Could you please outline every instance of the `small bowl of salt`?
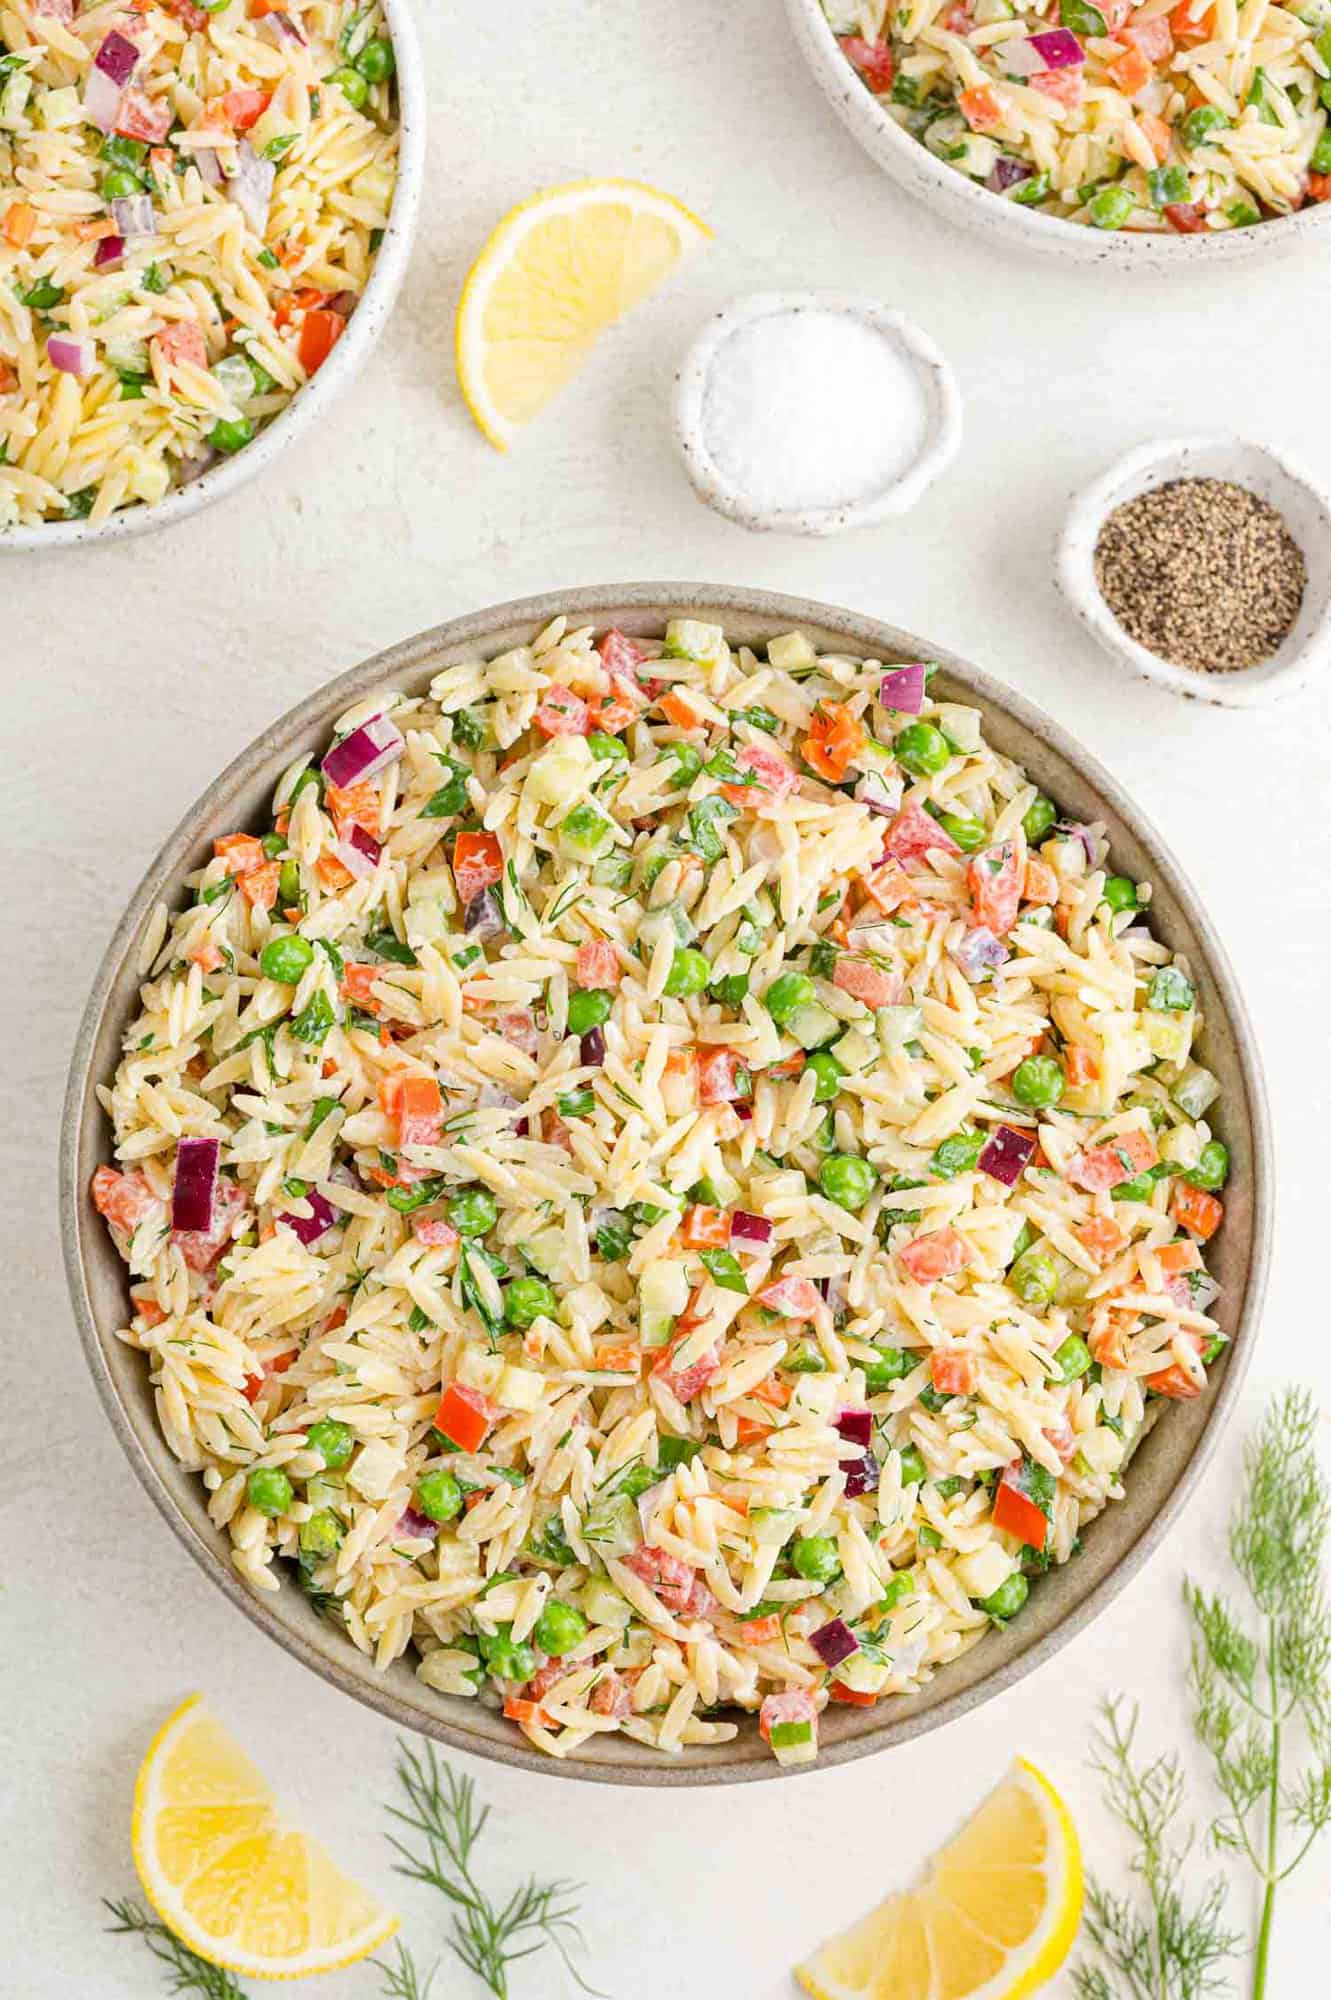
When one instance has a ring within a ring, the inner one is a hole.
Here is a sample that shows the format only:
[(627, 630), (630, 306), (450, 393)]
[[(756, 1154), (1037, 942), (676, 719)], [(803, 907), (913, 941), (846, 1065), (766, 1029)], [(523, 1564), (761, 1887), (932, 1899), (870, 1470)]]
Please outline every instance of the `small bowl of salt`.
[(833, 292), (750, 294), (712, 317), (690, 349), (675, 385), (675, 431), (692, 485), (704, 502), (749, 529), (818, 536), (874, 525), (906, 512), (947, 466), (961, 442), (961, 399), (951, 368), (933, 342), (903, 314), (869, 298)]

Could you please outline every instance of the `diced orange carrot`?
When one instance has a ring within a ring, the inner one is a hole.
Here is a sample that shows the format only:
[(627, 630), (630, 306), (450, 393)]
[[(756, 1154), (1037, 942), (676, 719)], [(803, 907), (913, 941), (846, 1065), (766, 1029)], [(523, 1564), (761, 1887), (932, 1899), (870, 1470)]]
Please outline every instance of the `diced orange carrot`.
[(373, 984), (383, 971), (383, 967), (377, 964), (347, 962), (344, 966), (340, 989), (343, 996), (357, 1009), (377, 1015), (383, 1012), (382, 1005), (374, 996), (372, 990)]
[(687, 730), (692, 730), (701, 726), (701, 718), (698, 711), (691, 704), (682, 690), (672, 689), (660, 697), (658, 705), (664, 717), (675, 726)]
[(1168, 17), (1175, 41), (1184, 46), (1200, 44), (1213, 38), (1215, 31), (1215, 6), (1210, 5), (1198, 16), (1194, 14), (1194, 0), (1181, 0)]
[[(1190, 1368), (1176, 1361), (1145, 1378), (1146, 1386), (1160, 1396), (1175, 1400), (1187, 1400), (1196, 1398), (1202, 1393), (1203, 1383), (1200, 1373), (1195, 1376)], [(1207, 1346), (1206, 1337), (1192, 1329), (1180, 1335), (1184, 1343), (1192, 1347), (1199, 1360)]]
[(249, 904), (253, 907), (271, 910), (276, 904), (279, 889), (280, 865), (275, 859), (258, 868), (246, 871), (240, 878), (242, 891)]
[(214, 856), (225, 859), (227, 875), (242, 876), (252, 870), (263, 867), (267, 858), (260, 841), (252, 835), (237, 832), (214, 840)]
[(1320, 203), (1331, 199), (1331, 176), (1310, 172), (1308, 176), (1308, 196), (1315, 202)]
[(1040, 905), (1051, 905), (1057, 903), (1059, 891), (1059, 881), (1055, 870), (1038, 855), (1028, 854), (1026, 861), (1023, 882), (1023, 896), (1026, 901)]
[(498, 837), (489, 831), (458, 832), (454, 844), (452, 866), (458, 893), (464, 904), (500, 880), (503, 873), (503, 853)]
[(975, 1388), (975, 1364), (973, 1355), (958, 1349), (937, 1348), (930, 1355), (930, 1371), (933, 1388), (941, 1394), (952, 1395), (970, 1395)]
[(538, 1702), (518, 1695), (509, 1694), (504, 1698), (503, 1709), (505, 1717), (521, 1724), (547, 1727), (552, 1726), (550, 1719)]
[[(298, 313), (316, 310), (325, 304), (330, 295), (317, 289), (305, 287), (286, 294), (279, 301), (273, 312), (274, 325), (280, 330), (289, 325)], [(289, 251), (280, 248), (277, 253), (281, 262), (293, 263), (299, 260), (299, 249)]]
[(799, 1049), (775, 1064), (769, 1065), (763, 1073), (768, 1077), (775, 1080), (786, 1080), (800, 1075), (808, 1062), (805, 1050)]
[(851, 761), (864, 747), (865, 733), (859, 720), (846, 705), (821, 701), (811, 719), (809, 732), (800, 747), (805, 762), (821, 776), (833, 783), (841, 783), (845, 778)]
[(132, 1290), (130, 1295), (138, 1318), (148, 1326), (153, 1327), (163, 1323), (167, 1316), (165, 1311), (151, 1294)]
[(1169, 1213), (1175, 1221), (1205, 1241), (1209, 1240), (1220, 1227), (1224, 1216), (1224, 1204), (1211, 1194), (1181, 1181), (1175, 1185)]
[(736, 1419), (736, 1433), (737, 1443), (742, 1446), (758, 1442), (769, 1435), (774, 1426), (743, 1415)]
[(686, 1210), (679, 1238), (686, 1249), (727, 1248), (730, 1238), (730, 1221), (727, 1212), (719, 1208), (694, 1203)]
[(1120, 1226), (1111, 1218), (1095, 1217), (1077, 1226), (1073, 1232), (1080, 1243), (1098, 1262), (1105, 1263), (1121, 1248), (1126, 1239)]
[(1172, 144), (1172, 128), (1164, 119), (1153, 113), (1145, 111), (1137, 111), (1135, 115), (1137, 123), (1153, 153), (1158, 164), (1162, 164), (1167, 160)]
[(600, 1345), (594, 1351), (594, 1364), (595, 1370), (620, 1374), (639, 1374), (643, 1351), (633, 1342)]
[(780, 1617), (776, 1614), (766, 1614), (761, 1617), (748, 1619), (741, 1624), (739, 1635), (742, 1643), (749, 1645), (765, 1645), (778, 1641), (781, 1636)]
[(22, 248), (30, 241), (36, 222), (36, 211), (27, 203), (14, 201), (7, 208), (0, 231), (8, 243), (17, 248)]
[(364, 779), (344, 789), (328, 782), (325, 787), (325, 802), (340, 838), (345, 839), (351, 825), (357, 825), (374, 837), (378, 837), (381, 804), (379, 790), (370, 780)]
[(792, 1386), (774, 1373), (760, 1382), (750, 1393), (755, 1399), (775, 1408), (784, 1408), (789, 1404), (793, 1391)]
[(1067, 1084), (1074, 1087), (1081, 1087), (1098, 1079), (1100, 1073), (1098, 1064), (1090, 1051), (1080, 1045), (1072, 1044), (1067, 1047), (1064, 1058), (1065, 1075)]
[(1144, 88), (1154, 74), (1153, 65), (1138, 46), (1130, 46), (1108, 65), (1108, 73), (1123, 94), (1130, 97)]
[(1102, 1323), (1093, 1327), (1088, 1337), (1088, 1344), (1094, 1360), (1103, 1367), (1120, 1370), (1126, 1368), (1129, 1356), (1128, 1341), (1136, 1325), (1135, 1317), (1127, 1313), (1110, 1311), (1106, 1314)]
[(189, 955), (190, 962), (197, 965), (204, 974), (217, 970), (225, 961), (223, 952), (210, 936), (200, 942)]
[(866, 1707), (875, 1705), (879, 1697), (877, 1693), (870, 1693), (855, 1689), (843, 1683), (833, 1680), (828, 1685), (829, 1699), (838, 1703)]
[(1181, 1275), (1202, 1268), (1203, 1261), (1198, 1247), (1191, 1239), (1182, 1238), (1163, 1246), (1155, 1253), (1161, 1272), (1168, 1276)]
[(320, 856), (315, 865), (315, 872), (325, 888), (336, 893), (349, 886), (355, 879), (351, 872), (336, 855), (329, 853)]
[(987, 131), (1002, 123), (1003, 113), (998, 99), (990, 85), (981, 85), (963, 91), (958, 98), (958, 106), (971, 130), (981, 132)]

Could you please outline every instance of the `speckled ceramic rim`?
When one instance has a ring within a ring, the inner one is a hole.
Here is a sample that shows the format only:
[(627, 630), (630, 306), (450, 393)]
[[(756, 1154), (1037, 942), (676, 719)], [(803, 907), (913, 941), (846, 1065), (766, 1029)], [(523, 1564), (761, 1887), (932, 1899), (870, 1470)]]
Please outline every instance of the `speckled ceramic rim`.
[[(1125, 1499), (1091, 1525), (1080, 1559), (1041, 1579), (1020, 1621), (985, 1640), (938, 1675), (925, 1692), (878, 1709), (833, 1707), (822, 1720), (820, 1769), (902, 1743), (977, 1707), (1043, 1664), (1111, 1602), (1171, 1529), (1234, 1409), (1257, 1332), (1271, 1239), (1272, 1146), (1257, 1046), (1228, 961), (1197, 898), (1158, 835), (1100, 766), (1032, 705), (979, 670), (908, 633), (853, 613), (779, 595), (687, 583), (652, 583), (562, 591), (473, 614), (407, 640), (328, 684), (275, 723), (218, 778), (166, 842), (131, 900), (95, 978), (75, 1048), (64, 1112), (60, 1157), (62, 1237), (70, 1293), (89, 1365), (115, 1432), (151, 1498), (207, 1575), (254, 1624), (322, 1677), (398, 1724), (479, 1756), (553, 1777), (669, 1787), (781, 1777), (750, 1718), (730, 1745), (691, 1747), (675, 1760), (613, 1735), (561, 1763), (531, 1749), (495, 1710), (426, 1688), (403, 1661), (382, 1676), (288, 1584), (260, 1602), (246, 1590), (227, 1558), (225, 1538), (208, 1521), (201, 1482), (175, 1462), (158, 1427), (143, 1359), (114, 1338), (125, 1309), (125, 1271), (87, 1193), (91, 1172), (108, 1155), (108, 1133), (95, 1085), (111, 1075), (137, 1005), (136, 944), (157, 899), (175, 899), (182, 874), (204, 863), (216, 834), (265, 822), (273, 784), (295, 755), (322, 751), (335, 716), (379, 687), (419, 688), (447, 664), (500, 652), (530, 638), (554, 616), (656, 636), (674, 614), (723, 623), (733, 640), (757, 643), (798, 626), (816, 646), (884, 660), (936, 659), (942, 691), (983, 705), (988, 736), (1000, 752), (1023, 759), (1033, 778), (1075, 817), (1105, 819), (1120, 867), (1155, 884), (1158, 931), (1192, 960), (1209, 1018), (1207, 1056), (1225, 1091), (1218, 1126), (1234, 1158), (1225, 1222), (1211, 1259), (1224, 1288), (1218, 1311), (1234, 1344), (1204, 1398), (1171, 1406), (1137, 1453)], [(146, 1646), (165, 1605), (135, 1603), (124, 1608)]]
[[(1187, 698), (1219, 706), (1242, 708), (1269, 705), (1298, 691), (1331, 662), (1331, 499), (1306, 473), (1269, 448), (1225, 433), (1167, 439), (1141, 446), (1120, 458), (1072, 503), (1057, 549), (1056, 582), (1080, 621), (1106, 652), (1137, 674)], [(1094, 573), (1094, 549), (1106, 515), (1130, 499), (1170, 481), (1205, 477), (1231, 480), (1254, 491), (1281, 512), (1305, 556), (1308, 578), (1296, 624), (1268, 662), (1240, 672), (1209, 674), (1181, 667), (1159, 657), (1133, 639), (1112, 613), (1099, 590)]]
[(244, 450), (218, 463), (187, 486), (172, 488), (159, 504), (127, 507), (94, 526), (85, 521), (55, 522), (0, 530), (0, 556), (105, 544), (159, 531), (227, 497), (260, 473), (328, 409), (355, 377), (376, 344), (394, 304), (408, 264), (416, 227), (425, 164), (426, 98), (422, 57), (409, 0), (380, 0), (395, 50), (399, 113), (398, 173), (389, 219), (363, 295), (343, 335), (319, 372)]
[(882, 109), (843, 56), (819, 0), (787, 0), (787, 10), (800, 48), (828, 100), (859, 143), (892, 178), (958, 224), (1010, 246), (1043, 255), (1098, 265), (1104, 270), (1185, 274), (1194, 281), (1201, 268), (1279, 257), (1317, 240), (1331, 241), (1331, 204), (1318, 205), (1280, 219), (1207, 237), (1166, 232), (1103, 231), (1042, 214), (1005, 200), (936, 158)]
[[(675, 383), (674, 430), (690, 479), (700, 499), (751, 530), (822, 536), (876, 525), (907, 512), (954, 458), (962, 438), (962, 405), (954, 374), (937, 344), (901, 312), (870, 297), (834, 291), (748, 294), (711, 317), (689, 350)], [(708, 449), (703, 416), (708, 379), (718, 350), (741, 328), (767, 317), (813, 311), (853, 316), (875, 331), (907, 358), (918, 380), (926, 413), (923, 443), (912, 463), (888, 486), (862, 502), (807, 509), (762, 509), (732, 483)]]

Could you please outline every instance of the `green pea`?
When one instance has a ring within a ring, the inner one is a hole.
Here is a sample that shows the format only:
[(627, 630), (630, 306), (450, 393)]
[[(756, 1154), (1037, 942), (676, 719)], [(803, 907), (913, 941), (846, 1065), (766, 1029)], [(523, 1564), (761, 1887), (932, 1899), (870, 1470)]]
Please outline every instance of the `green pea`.
[(1087, 205), (1091, 223), (1094, 227), (1104, 230), (1117, 230), (1125, 224), (1132, 214), (1135, 204), (1131, 192), (1122, 185), (1110, 185), (1102, 188), (1094, 194)]
[(903, 1485), (913, 1485), (922, 1483), (927, 1478), (927, 1469), (923, 1456), (918, 1447), (912, 1444), (907, 1446), (900, 1452), (901, 1478)]
[(918, 777), (933, 775), (943, 770), (953, 754), (942, 732), (931, 724), (917, 722), (909, 725), (896, 737), (893, 748), (897, 761), (911, 774)]
[(276, 982), (292, 986), (297, 985), (314, 960), (314, 947), (305, 939), (297, 935), (283, 935), (271, 939), (264, 945), (259, 958), (260, 968), (265, 977)]
[(1058, 1289), (1059, 1279), (1058, 1268), (1053, 1258), (1046, 1253), (1033, 1250), (1025, 1253), (1013, 1264), (1007, 1275), (1008, 1284), (1024, 1304), (1036, 1306), (1052, 1303)]
[(1183, 1172), (1182, 1179), (1200, 1189), (1214, 1192), (1223, 1187), (1229, 1175), (1229, 1155), (1227, 1147), (1220, 1140), (1212, 1140), (1203, 1145), (1197, 1165)]
[(996, 1621), (1008, 1621), (1021, 1610), (1028, 1598), (1029, 1586), (1026, 1577), (1018, 1571), (1009, 1576), (989, 1597), (979, 1600), (979, 1608)]
[(368, 98), (368, 83), (358, 70), (349, 66), (342, 66), (330, 74), (327, 81), (338, 86), (352, 107), (359, 110), (365, 106)]
[(609, 762), (620, 761), (628, 762), (629, 754), (626, 746), (617, 738), (604, 732), (596, 731), (589, 734), (586, 740), (590, 751), (596, 760)]
[(520, 1330), (529, 1328), (538, 1317), (553, 1317), (556, 1310), (556, 1299), (552, 1287), (542, 1278), (529, 1276), (515, 1279), (507, 1286), (504, 1296), (504, 1310), (507, 1323)]
[(866, 1393), (870, 1395), (881, 1394), (908, 1374), (915, 1365), (915, 1358), (912, 1353), (899, 1347), (887, 1347), (879, 1350), (875, 1360), (864, 1365)]
[(389, 40), (376, 37), (366, 42), (355, 59), (355, 67), (369, 84), (374, 85), (384, 81), (394, 73), (395, 67), (394, 51)]
[(355, 1441), (353, 1432), (347, 1425), (337, 1420), (324, 1418), (317, 1420), (307, 1428), (306, 1436), (308, 1447), (320, 1454), (327, 1469), (338, 1470), (345, 1466), (351, 1456)]
[(117, 199), (133, 198), (143, 192), (143, 181), (139, 175), (126, 166), (117, 166), (109, 170), (102, 179), (101, 190), (103, 197), (107, 202)]
[(1102, 898), (1112, 911), (1117, 912), (1136, 910), (1139, 906), (1136, 884), (1129, 877), (1115, 875), (1106, 879)]
[(825, 1197), (851, 1212), (861, 1209), (872, 1195), (878, 1179), (877, 1172), (868, 1161), (853, 1155), (833, 1154), (823, 1162), (819, 1170), (819, 1185)]
[(1060, 1379), (1066, 1383), (1074, 1381), (1087, 1372), (1093, 1366), (1093, 1358), (1085, 1340), (1079, 1334), (1071, 1334), (1055, 1352), (1054, 1359), (1060, 1371)]
[(939, 825), (963, 851), (970, 852), (982, 847), (988, 839), (988, 830), (982, 821), (970, 816), (944, 812), (937, 815)]
[(484, 1188), (460, 1191), (449, 1203), (448, 1220), (459, 1235), (470, 1237), (484, 1236), (494, 1225), (498, 1216), (498, 1208), (494, 1197)]
[(809, 1536), (796, 1539), (791, 1546), (790, 1557), (791, 1563), (798, 1575), (806, 1580), (825, 1585), (834, 1581), (842, 1572), (835, 1538), (830, 1536)]
[(300, 904), (302, 893), (299, 863), (294, 860), (286, 860), (282, 865), (279, 876), (278, 895), (279, 904), (284, 910), (296, 907)]
[(1309, 167), (1312, 172), (1322, 175), (1331, 174), (1331, 131), (1324, 129), (1317, 141), (1309, 160)]
[(586, 1636), (589, 1629), (588, 1620), (578, 1608), (558, 1598), (551, 1598), (544, 1606), (534, 1625), (532, 1635), (538, 1648), (549, 1656), (560, 1657), (574, 1650)]
[(320, 1559), (333, 1554), (340, 1545), (343, 1538), (343, 1528), (338, 1516), (329, 1509), (321, 1509), (313, 1514), (300, 1528), (299, 1545), (302, 1552)]
[(764, 997), (764, 1003), (773, 1020), (779, 1025), (785, 1026), (800, 1009), (813, 1003), (816, 998), (816, 990), (812, 979), (805, 974), (792, 972), (780, 976), (769, 986)]
[(1054, 1058), (1049, 1056), (1030, 1056), (1018, 1066), (1011, 1080), (1012, 1093), (1017, 1102), (1029, 1108), (1040, 1109), (1056, 1106), (1063, 1096), (1065, 1081), (1062, 1065)]
[(414, 1489), (413, 1502), (416, 1511), (433, 1521), (443, 1523), (455, 1518), (462, 1510), (463, 1496), (457, 1478), (448, 1469), (438, 1468), (424, 1473)]
[(512, 1626), (510, 1622), (499, 1626), (494, 1634), (482, 1632), (477, 1634), (482, 1659), (489, 1672), (500, 1680), (528, 1681), (537, 1669), (537, 1655), (532, 1647), (522, 1642), (515, 1643), (512, 1636)]
[(251, 443), (255, 434), (255, 426), (249, 418), (243, 418), (238, 420), (220, 420), (208, 434), (207, 443), (223, 455), (232, 455)]
[(1036, 845), (1044, 840), (1057, 821), (1057, 809), (1053, 801), (1043, 794), (1037, 794), (1023, 817), (1022, 825), (1028, 844)]
[(247, 1481), (247, 1497), (250, 1505), (262, 1514), (272, 1517), (281, 1516), (290, 1508), (294, 1497), (291, 1481), (285, 1472), (276, 1468), (255, 1468), (250, 1471)]
[(1183, 122), (1182, 133), (1183, 143), (1189, 147), (1196, 147), (1207, 143), (1214, 132), (1229, 127), (1231, 122), (1224, 112), (1214, 105), (1207, 104), (1194, 109)]
[(570, 1034), (582, 1035), (605, 1022), (612, 1011), (613, 996), (609, 991), (597, 989), (579, 989), (570, 994), (567, 1013), (567, 1027)]
[(839, 1094), (842, 1080), (846, 1073), (845, 1068), (829, 1050), (819, 1050), (809, 1056), (805, 1068), (816, 1077), (815, 1102), (824, 1103), (832, 1101)]
[(687, 948), (676, 948), (664, 987), (666, 996), (680, 998), (691, 997), (703, 991), (711, 975), (710, 963), (702, 952)]

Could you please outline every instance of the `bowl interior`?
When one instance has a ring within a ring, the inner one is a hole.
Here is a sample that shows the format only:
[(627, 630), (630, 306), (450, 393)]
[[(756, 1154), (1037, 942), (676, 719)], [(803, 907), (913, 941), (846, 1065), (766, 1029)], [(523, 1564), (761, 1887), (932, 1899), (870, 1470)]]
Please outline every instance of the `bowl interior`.
[(405, 274), (415, 232), (425, 157), (425, 85), (420, 47), (409, 0), (381, 0), (395, 52), (399, 122), (398, 175), (388, 221), (359, 305), (324, 365), (247, 448), (215, 464), (188, 485), (171, 488), (161, 502), (126, 507), (95, 526), (75, 519), (0, 530), (0, 555), (123, 540), (163, 528), (216, 502), (245, 484), (301, 435), (349, 384), (374, 347), (391, 310)]
[(1008, 201), (940, 160), (893, 119), (864, 86), (841, 51), (820, 0), (787, 0), (787, 9), (798, 44), (826, 96), (851, 133), (887, 173), (961, 225), (1024, 251), (1098, 266), (1103, 271), (1133, 270), (1196, 274), (1200, 267), (1286, 255), (1318, 230), (1326, 230), (1331, 210), (1316, 206), (1249, 228), (1234, 228), (1209, 237), (1167, 231), (1104, 231), (1043, 214)]
[[(1287, 683), (1313, 651), (1331, 642), (1331, 504), (1280, 456), (1256, 444), (1232, 437), (1194, 438), (1132, 453), (1091, 490), (1078, 529), (1076, 550), (1069, 552), (1077, 586), (1100, 637), (1147, 674), (1221, 705), (1247, 705), (1271, 695), (1275, 683)], [(1241, 484), (1274, 507), (1284, 518), (1306, 561), (1307, 581), (1297, 620), (1276, 651), (1259, 665), (1231, 674), (1206, 674), (1163, 661), (1136, 642), (1117, 620), (1098, 589), (1093, 568), (1094, 545), (1105, 516), (1130, 500), (1179, 479), (1214, 479)]]
[(1111, 1598), (1170, 1525), (1237, 1395), (1255, 1328), (1270, 1234), (1270, 1150), (1263, 1088), (1253, 1037), (1224, 954), (1172, 857), (1108, 776), (1038, 711), (968, 664), (896, 628), (800, 600), (691, 585), (656, 584), (569, 592), (503, 607), (423, 633), (340, 677), (277, 722), (218, 779), (165, 844), (122, 919), (92, 990), (72, 1066), (61, 1145), (62, 1232), (71, 1294), (88, 1360), (112, 1423), (148, 1492), (192, 1554), (250, 1619), (326, 1679), (406, 1726), (478, 1754), (552, 1775), (666, 1786), (782, 1776), (748, 1719), (733, 1744), (691, 1747), (673, 1761), (618, 1736), (600, 1740), (563, 1763), (536, 1753), (494, 1710), (428, 1689), (402, 1661), (383, 1676), (290, 1585), (260, 1602), (243, 1587), (228, 1560), (226, 1540), (208, 1521), (202, 1482), (175, 1462), (158, 1428), (144, 1360), (114, 1337), (126, 1306), (126, 1271), (87, 1194), (92, 1170), (109, 1156), (109, 1134), (95, 1086), (112, 1072), (137, 1002), (137, 941), (158, 897), (176, 901), (181, 874), (204, 863), (215, 835), (263, 822), (276, 778), (298, 752), (322, 750), (332, 718), (379, 687), (419, 687), (443, 666), (520, 644), (556, 615), (659, 637), (669, 616), (693, 616), (724, 624), (732, 640), (757, 643), (798, 626), (819, 647), (890, 661), (935, 658), (946, 694), (981, 705), (990, 737), (1073, 817), (1107, 821), (1118, 868), (1153, 883), (1155, 926), (1199, 976), (1207, 1019), (1206, 1058), (1224, 1088), (1215, 1124), (1231, 1150), (1234, 1174), (1212, 1268), (1224, 1288), (1216, 1313), (1234, 1343), (1206, 1398), (1170, 1406), (1135, 1457), (1126, 1497), (1091, 1525), (1081, 1558), (1040, 1580), (1020, 1621), (983, 1641), (916, 1695), (875, 1710), (833, 1707), (823, 1716), (821, 1767), (925, 1732), (1011, 1684), (1050, 1654)]

